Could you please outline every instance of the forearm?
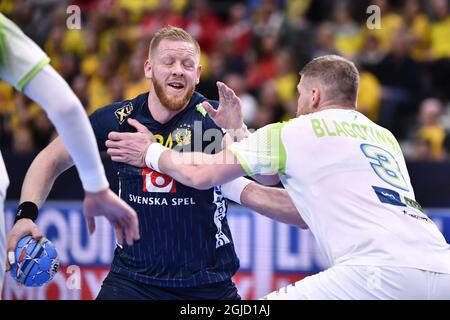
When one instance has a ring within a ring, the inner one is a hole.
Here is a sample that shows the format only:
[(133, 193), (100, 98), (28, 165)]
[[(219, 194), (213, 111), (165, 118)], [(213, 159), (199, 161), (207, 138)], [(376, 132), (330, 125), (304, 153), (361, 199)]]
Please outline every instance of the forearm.
[(262, 215), (277, 221), (297, 226), (303, 229), (307, 229), (308, 227), (297, 210), (286, 190), (279, 188), (267, 187), (253, 182), (247, 185), (241, 194), (241, 204), (253, 210)]
[(27, 201), (34, 202), (39, 208), (44, 203), (53, 185), (56, 178), (63, 172), (72, 166), (72, 161), (68, 153), (64, 153), (65, 149), (58, 137), (35, 158), (27, 172), (22, 186), (20, 203)]
[(167, 174), (177, 181), (181, 182), (183, 184), (199, 189), (207, 189), (213, 186), (214, 176), (208, 173), (211, 166), (207, 165), (201, 163), (207, 155), (200, 153), (188, 153), (184, 154), (169, 150), (163, 153), (159, 161), (159, 167), (160, 171)]
[(176, 180), (186, 185), (199, 189), (207, 189), (225, 183), (245, 174), (241, 166), (236, 163), (234, 156), (230, 153), (222, 152), (218, 154), (212, 155), (201, 153), (179, 153), (171, 150), (164, 151), (159, 159), (159, 167), (160, 171), (167, 174)]
[(25, 86), (24, 93), (45, 109), (50, 119), (54, 125), (73, 159), (77, 168), (83, 187), (86, 191), (95, 192), (106, 189), (109, 186), (100, 157), (95, 137), (87, 116), (79, 100), (64, 80), (50, 66), (46, 66)]
[(273, 174), (275, 175), (255, 175), (251, 177), (256, 180), (258, 182), (264, 185), (276, 185), (279, 183), (280, 183), (279, 175), (277, 174)]

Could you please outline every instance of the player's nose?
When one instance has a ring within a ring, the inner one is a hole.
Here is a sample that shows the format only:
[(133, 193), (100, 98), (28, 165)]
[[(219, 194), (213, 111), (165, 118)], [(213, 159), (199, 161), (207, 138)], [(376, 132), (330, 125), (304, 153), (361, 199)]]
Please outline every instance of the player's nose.
[(175, 76), (183, 76), (184, 73), (183, 70), (182, 66), (180, 62), (175, 62), (177, 63), (174, 63), (171, 72), (172, 70), (172, 75)]

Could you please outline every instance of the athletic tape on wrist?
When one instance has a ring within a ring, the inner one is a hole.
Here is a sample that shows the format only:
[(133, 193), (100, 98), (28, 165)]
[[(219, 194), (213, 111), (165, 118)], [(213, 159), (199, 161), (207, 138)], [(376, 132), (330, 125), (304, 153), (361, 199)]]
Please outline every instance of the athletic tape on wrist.
[(153, 143), (148, 147), (145, 158), (145, 162), (147, 166), (148, 167), (160, 172), (159, 165), (158, 166), (159, 159), (163, 152), (170, 149), (158, 143)]
[(253, 181), (249, 179), (243, 178), (245, 177), (241, 177), (224, 184), (222, 184), (221, 189), (222, 195), (226, 198), (235, 202), (239, 204), (241, 204), (241, 200), (240, 200), (242, 192), (248, 184), (252, 183)]

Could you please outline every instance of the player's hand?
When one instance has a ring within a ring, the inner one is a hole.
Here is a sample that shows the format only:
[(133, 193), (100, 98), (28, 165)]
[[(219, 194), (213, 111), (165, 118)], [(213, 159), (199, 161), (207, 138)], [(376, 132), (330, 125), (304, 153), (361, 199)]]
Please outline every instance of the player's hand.
[(129, 133), (131, 132), (110, 132), (108, 136), (108, 140), (106, 141), (107, 151), (113, 161), (126, 163), (133, 166), (142, 168), (146, 167), (145, 158), (147, 150), (151, 143), (157, 142), (152, 133), (144, 126), (135, 119), (128, 119), (128, 124), (136, 128), (137, 132)]
[(7, 239), (7, 252), (8, 256), (6, 260), (6, 270), (9, 271), (11, 267), (11, 265), (15, 263), (15, 251), (18, 243), (21, 238), (28, 235), (31, 235), (33, 239), (38, 240), (42, 238), (42, 234), (40, 233), (36, 224), (30, 219), (27, 218), (23, 218), (18, 220), (8, 234)]
[(219, 106), (217, 110), (212, 107), (208, 102), (203, 102), (202, 104), (205, 109), (208, 113), (211, 118), (218, 127), (225, 129), (239, 129), (244, 125), (243, 118), (242, 108), (240, 100), (236, 95), (232, 89), (227, 86), (223, 83), (218, 81), (217, 84), (219, 95)]
[(121, 199), (108, 188), (108, 189), (95, 193), (86, 192), (83, 206), (85, 218), (87, 219), (89, 233), (92, 234), (95, 230), (95, 216), (102, 216), (106, 217), (115, 229), (116, 239), (121, 245), (125, 234), (127, 244), (131, 246), (134, 240), (139, 240), (139, 224), (137, 214), (126, 202)]

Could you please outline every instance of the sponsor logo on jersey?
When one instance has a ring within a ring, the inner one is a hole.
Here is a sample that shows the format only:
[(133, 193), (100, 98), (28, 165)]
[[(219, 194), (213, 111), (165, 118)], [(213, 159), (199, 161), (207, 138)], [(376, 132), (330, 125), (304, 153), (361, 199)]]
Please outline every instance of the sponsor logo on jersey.
[(372, 186), (376, 194), (381, 202), (397, 206), (413, 208), (423, 213), (424, 211), (420, 204), (416, 201), (405, 196), (400, 195), (399, 193), (393, 190), (388, 189), (374, 186)]
[(143, 180), (143, 191), (146, 192), (169, 193), (176, 193), (176, 181), (174, 181), (172, 177), (149, 168), (144, 168), (141, 173)]
[(398, 206), (406, 207), (406, 203), (405, 205), (401, 200), (400, 194), (397, 192), (393, 190), (388, 189), (374, 186), (372, 186), (375, 192), (379, 199), (382, 203), (385, 203)]
[(117, 118), (119, 122), (119, 124), (122, 124), (131, 113), (133, 110), (133, 105), (130, 103), (129, 103), (124, 106), (120, 108), (115, 111), (115, 115)]

